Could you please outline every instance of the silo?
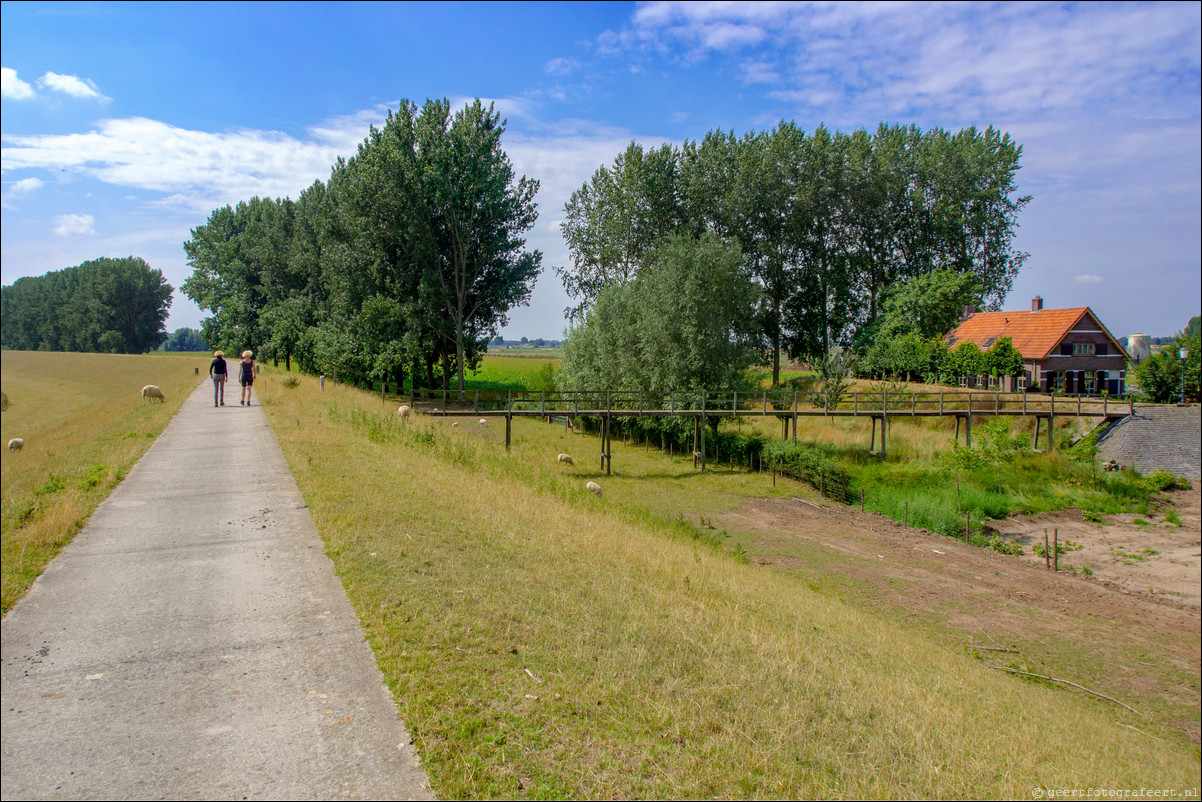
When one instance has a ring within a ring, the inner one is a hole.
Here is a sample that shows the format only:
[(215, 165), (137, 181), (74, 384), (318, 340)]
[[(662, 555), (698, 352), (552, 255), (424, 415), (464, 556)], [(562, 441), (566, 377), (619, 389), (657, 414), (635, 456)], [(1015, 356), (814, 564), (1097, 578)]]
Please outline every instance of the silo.
[(1127, 337), (1127, 345), (1126, 349), (1133, 362), (1138, 363), (1150, 355), (1150, 343), (1148, 335), (1144, 334), (1132, 334)]

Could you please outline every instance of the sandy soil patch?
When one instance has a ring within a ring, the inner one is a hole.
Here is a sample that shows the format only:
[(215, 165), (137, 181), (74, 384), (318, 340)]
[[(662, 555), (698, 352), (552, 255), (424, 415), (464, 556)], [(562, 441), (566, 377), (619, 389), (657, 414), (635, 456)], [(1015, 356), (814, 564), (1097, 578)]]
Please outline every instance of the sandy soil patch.
[(1036, 545), (1042, 546), (1045, 532), (1051, 537), (1057, 532), (1061, 544), (1068, 544), (1070, 550), (1060, 555), (1061, 570), (1082, 571), (1087, 568), (1096, 580), (1126, 592), (1142, 594), (1169, 604), (1181, 604), (1196, 611), (1202, 607), (1202, 489), (1170, 493), (1155, 512), (1143, 515), (1129, 514), (1106, 516), (1101, 523), (1085, 519), (1079, 510), (1062, 511), (1029, 518), (1011, 518), (994, 526), (1005, 537), (1024, 544), (1024, 560), (1042, 565), (1045, 560), (1033, 552)]

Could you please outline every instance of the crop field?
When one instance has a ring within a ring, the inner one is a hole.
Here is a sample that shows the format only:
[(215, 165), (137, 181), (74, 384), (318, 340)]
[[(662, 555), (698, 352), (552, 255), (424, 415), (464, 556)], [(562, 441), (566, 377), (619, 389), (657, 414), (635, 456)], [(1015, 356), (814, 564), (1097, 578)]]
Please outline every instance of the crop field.
[[(160, 433), (198, 382), (207, 376), (208, 354), (117, 355), (5, 351), (0, 366), (0, 381), (10, 404), (2, 414), (3, 441), (19, 436), (27, 443), (20, 453), (2, 452), (3, 503), (0, 512), (2, 548), (3, 613), (7, 612), (55, 554), (63, 547)], [(139, 393), (145, 384), (156, 384), (163, 389), (167, 402), (144, 404)]]

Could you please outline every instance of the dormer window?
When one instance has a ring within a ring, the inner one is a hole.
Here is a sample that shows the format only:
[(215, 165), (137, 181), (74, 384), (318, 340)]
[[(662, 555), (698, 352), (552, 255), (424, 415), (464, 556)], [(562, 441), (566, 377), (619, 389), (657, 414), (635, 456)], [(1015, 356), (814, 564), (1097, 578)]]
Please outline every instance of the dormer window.
[(1096, 352), (1096, 347), (1094, 343), (1074, 343), (1072, 352), (1074, 356), (1079, 355), (1094, 355)]

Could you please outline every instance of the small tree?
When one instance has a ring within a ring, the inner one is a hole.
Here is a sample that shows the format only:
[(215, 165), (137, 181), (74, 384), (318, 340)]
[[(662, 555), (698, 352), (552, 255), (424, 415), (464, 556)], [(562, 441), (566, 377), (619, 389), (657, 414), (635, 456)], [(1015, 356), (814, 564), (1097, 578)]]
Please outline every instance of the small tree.
[(957, 345), (951, 353), (953, 370), (957, 376), (976, 376), (981, 374), (985, 371), (984, 356), (976, 344), (966, 341)]
[(1013, 346), (1011, 337), (1003, 337), (998, 339), (984, 355), (985, 369), (992, 375), (996, 377), (1009, 376), (1019, 376), (1023, 371), (1023, 359), (1021, 353)]

